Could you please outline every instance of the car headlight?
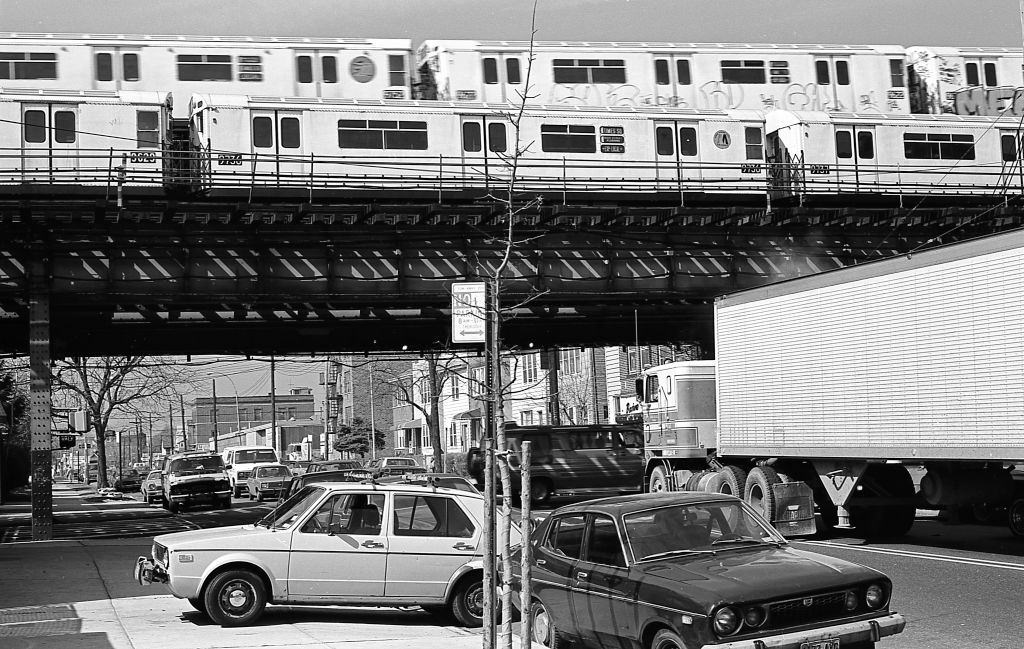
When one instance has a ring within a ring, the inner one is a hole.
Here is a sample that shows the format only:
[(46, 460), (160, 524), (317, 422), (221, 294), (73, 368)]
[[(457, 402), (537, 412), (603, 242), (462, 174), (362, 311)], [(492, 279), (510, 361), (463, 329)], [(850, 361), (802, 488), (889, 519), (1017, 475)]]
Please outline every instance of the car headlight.
[(737, 610), (730, 606), (723, 606), (716, 611), (713, 617), (713, 627), (716, 633), (721, 636), (728, 636), (734, 634), (739, 628), (741, 619)]
[(856, 591), (848, 591), (846, 594), (845, 603), (845, 607), (847, 611), (852, 611), (856, 609), (859, 603)]
[(264, 489), (269, 488), (271, 486), (269, 482), (261, 482), (259, 485), (259, 487)]
[(743, 616), (743, 623), (752, 628), (760, 627), (765, 621), (766, 617), (766, 612), (764, 606), (751, 606), (744, 609)]
[(878, 609), (886, 602), (886, 590), (879, 584), (872, 584), (866, 589), (865, 596), (865, 601), (869, 609)]

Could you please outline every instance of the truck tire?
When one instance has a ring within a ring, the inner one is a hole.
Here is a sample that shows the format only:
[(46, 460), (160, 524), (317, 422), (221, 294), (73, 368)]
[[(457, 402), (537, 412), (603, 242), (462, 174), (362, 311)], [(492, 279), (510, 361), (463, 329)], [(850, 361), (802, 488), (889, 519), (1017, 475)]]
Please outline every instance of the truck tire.
[(1008, 511), (1008, 526), (1013, 535), (1024, 539), (1024, 498), (1018, 498), (1010, 504)]
[[(859, 505), (850, 507), (850, 522), (860, 535), (870, 539), (891, 538), (905, 535), (910, 529), (915, 519), (916, 509), (913, 505), (900, 505), (884, 506)], [(863, 488), (860, 492), (862, 498), (869, 498), (873, 496), (907, 498), (915, 496), (913, 481), (905, 466), (896, 464), (884, 464), (871, 466), (859, 482)]]
[(744, 497), (747, 475), (746, 471), (733, 465), (725, 465), (717, 472), (721, 479), (720, 486), (716, 493), (730, 494), (741, 498)]
[(756, 467), (749, 472), (746, 480), (743, 499), (768, 521), (772, 522), (776, 517), (776, 503), (772, 487), (781, 482), (775, 470), (770, 467)]
[(551, 496), (552, 490), (551, 484), (545, 479), (538, 478), (531, 481), (530, 486), (530, 497), (533, 504), (543, 504), (549, 501)]
[(666, 473), (663, 467), (659, 465), (652, 469), (648, 483), (648, 493), (656, 493), (668, 491), (668, 486)]

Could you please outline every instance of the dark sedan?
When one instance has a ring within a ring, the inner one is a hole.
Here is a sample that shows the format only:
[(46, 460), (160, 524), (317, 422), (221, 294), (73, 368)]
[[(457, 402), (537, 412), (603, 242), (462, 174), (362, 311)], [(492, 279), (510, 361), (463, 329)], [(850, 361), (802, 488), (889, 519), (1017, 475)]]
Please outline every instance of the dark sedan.
[(543, 521), (531, 536), (533, 604), (531, 608), (534, 641), (552, 649), (574, 639), (584, 645), (636, 649), (666, 649), (775, 647), (790, 649), (867, 649), (881, 638), (903, 631), (904, 617), (889, 611), (891, 581), (879, 571), (845, 561), (796, 549), (742, 501), (729, 495), (676, 492), (606, 498), (560, 508)]
[(349, 459), (347, 460), (337, 460), (321, 461), (310, 463), (306, 470), (307, 473), (341, 470), (350, 470), (361, 469), (363, 463), (359, 460)]
[(371, 477), (368, 471), (361, 469), (346, 469), (344, 470), (335, 470), (306, 473), (300, 476), (294, 476), (291, 480), (286, 490), (280, 498), (287, 498), (308, 484), (318, 482), (358, 482), (369, 479)]

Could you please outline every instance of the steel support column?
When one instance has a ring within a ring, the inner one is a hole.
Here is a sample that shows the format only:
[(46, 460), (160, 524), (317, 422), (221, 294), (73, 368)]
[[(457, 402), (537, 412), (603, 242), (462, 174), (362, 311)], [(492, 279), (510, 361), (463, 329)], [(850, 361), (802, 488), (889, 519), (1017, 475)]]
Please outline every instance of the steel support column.
[(50, 287), (46, 260), (40, 257), (30, 262), (29, 334), (30, 392), (31, 480), (32, 538), (36, 541), (53, 539), (51, 448), (50, 323)]

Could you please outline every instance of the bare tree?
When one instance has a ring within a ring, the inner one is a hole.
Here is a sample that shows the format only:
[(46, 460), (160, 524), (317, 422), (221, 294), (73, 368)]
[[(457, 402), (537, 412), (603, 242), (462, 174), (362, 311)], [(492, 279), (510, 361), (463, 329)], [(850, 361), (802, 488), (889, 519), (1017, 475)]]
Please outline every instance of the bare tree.
[(593, 400), (592, 382), (587, 374), (578, 372), (576, 373), (560, 373), (557, 402), (562, 413), (563, 423), (571, 425), (586, 424), (586, 414), (592, 406)]
[(112, 418), (119, 415), (130, 416), (149, 402), (161, 397), (166, 397), (193, 384), (195, 379), (191, 371), (174, 364), (172, 359), (138, 356), (78, 357), (57, 362), (53, 375), (53, 387), (77, 396), (88, 412), (97, 440), (97, 487), (107, 487), (105, 438)]

